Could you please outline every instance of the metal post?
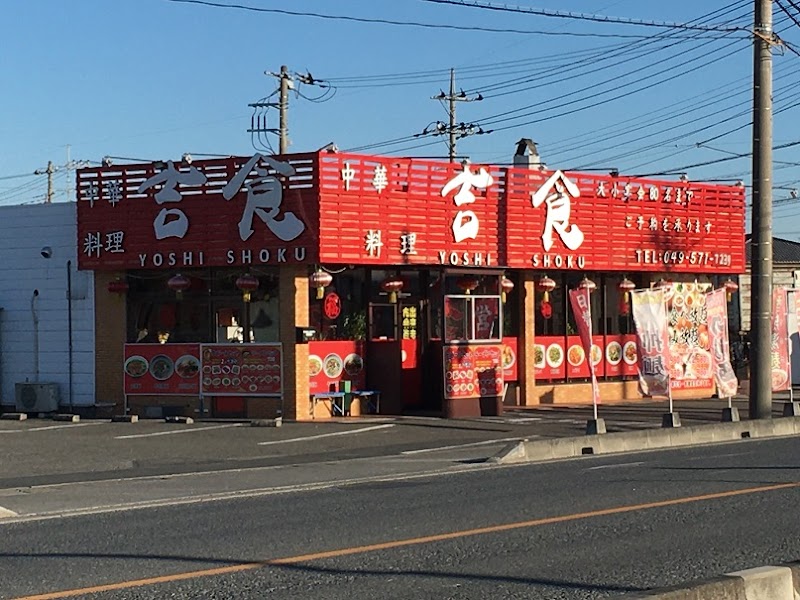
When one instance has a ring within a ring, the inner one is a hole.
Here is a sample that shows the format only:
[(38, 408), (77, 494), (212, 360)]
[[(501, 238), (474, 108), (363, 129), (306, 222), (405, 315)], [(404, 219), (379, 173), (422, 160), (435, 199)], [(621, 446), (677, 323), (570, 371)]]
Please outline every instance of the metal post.
[(68, 336), (68, 387), (69, 409), (71, 414), (73, 411), (73, 381), (74, 377), (73, 352), (73, 322), (72, 287), (71, 264), (71, 259), (66, 262), (67, 272), (67, 314)]
[(771, 51), (772, 29), (772, 0), (755, 0), (754, 21), (754, 78), (753, 101), (753, 150), (751, 272), (752, 291), (751, 314), (752, 358), (750, 377), (749, 415), (751, 419), (771, 418), (772, 408), (771, 361), (772, 248), (772, 66)]
[(280, 70), (280, 96), (279, 119), (279, 154), (285, 154), (288, 149), (288, 125), (287, 121), (288, 105), (288, 99), (289, 83), (290, 79), (287, 66), (283, 65)]

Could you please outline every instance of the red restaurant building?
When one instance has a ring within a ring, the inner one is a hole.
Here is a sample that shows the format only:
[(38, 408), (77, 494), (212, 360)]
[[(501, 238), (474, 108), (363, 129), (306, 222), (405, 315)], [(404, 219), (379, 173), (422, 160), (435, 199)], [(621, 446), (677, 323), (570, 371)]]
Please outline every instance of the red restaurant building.
[[(347, 380), (353, 390), (380, 391), (380, 402), (354, 401), (353, 415), (370, 407), (391, 415), (416, 410), (447, 416), (495, 414), (505, 405), (590, 401), (588, 360), (594, 361), (603, 401), (636, 399), (636, 346), (626, 290), (650, 286), (666, 278), (691, 294), (744, 271), (745, 194), (743, 187), (526, 168), (324, 152), (107, 166), (77, 171), (79, 268), (94, 271), (96, 316), (96, 387), (98, 398), (144, 416), (172, 413), (305, 419), (332, 415), (329, 399), (313, 402), (314, 394), (340, 389)], [(578, 285), (591, 288), (594, 346), (588, 357), (581, 347), (565, 291)], [(676, 397), (696, 394), (700, 385), (676, 383)]]

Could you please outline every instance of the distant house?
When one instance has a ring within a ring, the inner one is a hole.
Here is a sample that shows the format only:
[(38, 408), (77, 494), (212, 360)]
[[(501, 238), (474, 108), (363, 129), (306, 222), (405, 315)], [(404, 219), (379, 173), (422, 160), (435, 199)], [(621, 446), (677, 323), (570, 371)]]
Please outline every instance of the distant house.
[[(800, 288), (800, 242), (773, 237), (773, 286), (795, 287)], [(750, 329), (751, 295), (751, 237), (749, 233), (746, 237), (746, 273), (739, 278), (739, 297), (741, 330), (748, 333)]]

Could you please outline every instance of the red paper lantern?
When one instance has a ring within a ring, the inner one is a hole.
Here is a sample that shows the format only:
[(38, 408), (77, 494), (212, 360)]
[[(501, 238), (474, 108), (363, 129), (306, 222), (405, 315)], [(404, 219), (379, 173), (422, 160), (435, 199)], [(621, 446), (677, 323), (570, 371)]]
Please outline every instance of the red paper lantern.
[(167, 283), (168, 287), (175, 292), (178, 299), (182, 299), (183, 292), (191, 286), (191, 280), (187, 277), (179, 273), (170, 278)]
[(256, 277), (249, 273), (245, 273), (237, 278), (235, 284), (238, 289), (242, 291), (243, 295), (243, 302), (250, 302), (252, 292), (259, 288), (259, 281)]
[(383, 280), (380, 285), (382, 290), (388, 293), (390, 303), (396, 303), (397, 301), (398, 294), (404, 286), (403, 280), (397, 276), (389, 277)]
[(552, 304), (548, 301), (542, 301), (540, 307), (540, 311), (544, 319), (550, 319), (552, 316)]
[(500, 281), (501, 293), (501, 298), (503, 303), (505, 303), (507, 298), (507, 294), (513, 291), (514, 285), (513, 281), (508, 278), (504, 276)]
[(726, 297), (729, 303), (732, 299), (732, 294), (738, 291), (739, 286), (736, 282), (729, 278), (724, 282), (723, 286), (726, 291)]
[(324, 288), (330, 285), (333, 281), (333, 277), (325, 271), (318, 269), (309, 276), (310, 285), (316, 289), (316, 299), (321, 300), (324, 296)]
[(127, 293), (129, 289), (129, 284), (123, 279), (117, 279), (109, 282), (107, 286), (108, 291), (112, 293), (123, 294)]
[(549, 303), (549, 293), (553, 291), (556, 287), (556, 282), (552, 279), (545, 275), (537, 282), (537, 288), (543, 292), (543, 303)]
[(589, 278), (585, 276), (580, 282), (578, 286), (581, 289), (587, 289), (590, 293), (596, 290), (597, 285), (591, 280)]
[(479, 281), (477, 277), (470, 275), (465, 275), (458, 278), (456, 285), (463, 291), (465, 295), (469, 295), (472, 291), (478, 287)]

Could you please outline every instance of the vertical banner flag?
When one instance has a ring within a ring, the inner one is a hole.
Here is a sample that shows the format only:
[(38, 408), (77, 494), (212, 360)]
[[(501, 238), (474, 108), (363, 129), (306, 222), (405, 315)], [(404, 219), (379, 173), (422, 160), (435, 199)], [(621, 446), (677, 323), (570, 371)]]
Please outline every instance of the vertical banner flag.
[(706, 293), (706, 302), (709, 343), (713, 359), (714, 375), (718, 396), (722, 398), (730, 398), (738, 392), (738, 382), (730, 360), (730, 347), (728, 331), (726, 291), (722, 288)]
[(773, 289), (772, 306), (771, 366), (772, 391), (776, 392), (791, 390), (791, 381), (789, 369), (789, 341), (787, 305), (787, 291), (785, 287), (777, 286)]
[(591, 359), (592, 355), (592, 323), (591, 314), (590, 291), (584, 287), (579, 289), (569, 290), (569, 296), (572, 310), (575, 316), (578, 331), (588, 364), (592, 383), (593, 403), (596, 405), (600, 403), (599, 388), (596, 377), (594, 361)]
[(639, 385), (641, 393), (646, 396), (670, 396), (670, 381), (668, 368), (670, 361), (669, 338), (664, 293), (662, 289), (647, 289), (631, 291), (633, 317), (636, 330), (639, 360)]

